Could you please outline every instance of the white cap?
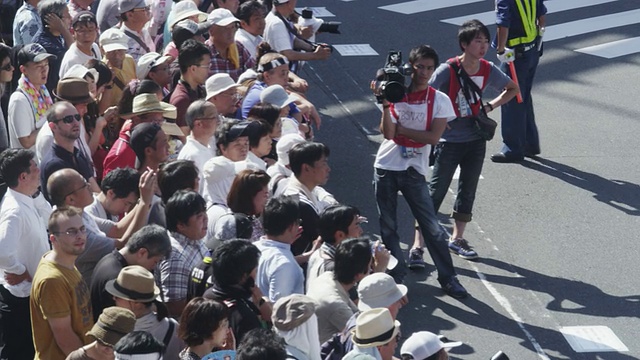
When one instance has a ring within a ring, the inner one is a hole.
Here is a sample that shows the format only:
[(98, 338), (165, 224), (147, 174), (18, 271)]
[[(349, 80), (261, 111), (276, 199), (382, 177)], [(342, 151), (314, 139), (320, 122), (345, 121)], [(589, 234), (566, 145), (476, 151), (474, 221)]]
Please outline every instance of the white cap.
[(288, 134), (281, 137), (277, 142), (276, 147), (276, 151), (278, 158), (277, 162), (285, 166), (289, 164), (289, 150), (298, 144), (306, 141), (301, 135), (297, 134)]
[(173, 5), (171, 10), (172, 20), (168, 24), (168, 29), (171, 31), (176, 24), (182, 20), (189, 18), (196, 15), (198, 16), (198, 22), (203, 22), (207, 20), (207, 14), (199, 10), (196, 4), (193, 1), (185, 0), (177, 3)]
[(400, 353), (402, 355), (410, 355), (415, 359), (425, 359), (435, 354), (444, 348), (448, 350), (450, 348), (462, 345), (462, 342), (449, 342), (446, 338), (438, 336), (428, 331), (421, 331), (412, 334), (402, 345)]
[(277, 107), (282, 108), (296, 101), (297, 97), (294, 95), (289, 95), (284, 89), (281, 85), (271, 85), (262, 91), (260, 95), (260, 101), (264, 103), (268, 103), (276, 106)]
[(136, 69), (137, 79), (141, 80), (145, 79), (150, 71), (156, 66), (163, 64), (170, 60), (172, 58), (169, 56), (164, 56), (159, 54), (155, 52), (149, 52), (140, 57), (137, 64)]
[(205, 84), (206, 94), (205, 100), (209, 100), (210, 98), (223, 92), (231, 88), (240, 86), (236, 83), (235, 83), (228, 73), (218, 73), (213, 75), (207, 79)]
[(93, 68), (89, 69), (83, 65), (79, 64), (74, 64), (63, 74), (62, 79), (70, 77), (82, 78), (83, 79), (88, 73), (92, 75), (94, 79), (95, 83), (97, 83), (99, 78), (99, 74), (97, 70)]
[(105, 31), (100, 35), (99, 42), (102, 47), (106, 53), (117, 50), (128, 50), (128, 41), (125, 34), (120, 29), (114, 28), (110, 28)]
[(211, 12), (208, 16), (207, 21), (213, 25), (226, 26), (232, 23), (236, 22), (240, 22), (240, 20), (236, 18), (230, 10), (222, 8), (217, 8)]

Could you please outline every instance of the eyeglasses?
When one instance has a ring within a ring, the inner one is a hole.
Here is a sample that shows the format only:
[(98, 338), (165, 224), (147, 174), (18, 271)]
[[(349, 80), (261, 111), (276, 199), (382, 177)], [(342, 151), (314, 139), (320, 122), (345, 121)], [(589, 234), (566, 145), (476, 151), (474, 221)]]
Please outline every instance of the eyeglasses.
[(14, 69), (13, 65), (9, 62), (9, 63), (1, 68), (0, 69), (0, 70), (5, 71), (10, 71)]
[(80, 228), (69, 228), (68, 230), (59, 232), (54, 232), (53, 234), (57, 235), (64, 234), (71, 236), (76, 236), (80, 233), (82, 234), (86, 234), (87, 232), (87, 230), (85, 226), (81, 226)]
[(203, 65), (197, 64), (199, 65), (192, 65), (200, 68), (207, 68), (207, 70), (210, 66), (209, 64)]
[(81, 190), (90, 188), (90, 184), (85, 180), (83, 186), (77, 189), (76, 189), (69, 193), (64, 196), (63, 198), (65, 198)]
[(74, 120), (79, 122), (81, 120), (81, 116), (78, 114), (74, 114), (76, 115), (69, 115), (64, 117), (60, 119), (55, 120), (54, 123), (57, 123), (61, 121), (66, 124), (70, 124), (74, 122)]

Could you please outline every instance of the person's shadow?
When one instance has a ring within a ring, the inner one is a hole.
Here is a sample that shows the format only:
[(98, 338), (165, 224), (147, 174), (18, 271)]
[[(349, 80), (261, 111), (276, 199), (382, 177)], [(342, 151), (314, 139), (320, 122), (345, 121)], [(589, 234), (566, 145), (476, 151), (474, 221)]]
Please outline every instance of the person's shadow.
[[(553, 299), (546, 306), (547, 310), (562, 312), (595, 316), (610, 318), (615, 317), (640, 317), (640, 294), (625, 296), (616, 296), (606, 293), (594, 285), (581, 281), (551, 276), (536, 272), (492, 258), (482, 258), (478, 262), (507, 272), (516, 274), (519, 276), (508, 276), (496, 275), (485, 272), (484, 275), (489, 282), (527, 289), (537, 292), (549, 294)], [(457, 267), (458, 274), (472, 277), (476, 276), (475, 272)]]
[(544, 158), (536, 157), (531, 161), (522, 161), (522, 166), (532, 169), (557, 178), (575, 186), (593, 193), (595, 199), (608, 205), (629, 215), (640, 216), (640, 185), (621, 180), (607, 179), (595, 174), (590, 173)]

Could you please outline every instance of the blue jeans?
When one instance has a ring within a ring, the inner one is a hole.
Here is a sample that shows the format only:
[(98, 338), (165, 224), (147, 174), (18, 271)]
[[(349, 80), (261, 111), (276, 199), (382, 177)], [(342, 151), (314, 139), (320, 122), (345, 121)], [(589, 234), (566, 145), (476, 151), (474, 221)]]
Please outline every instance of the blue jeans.
[(456, 220), (466, 222), (470, 222), (472, 218), (472, 211), (476, 193), (479, 178), (482, 170), (486, 149), (486, 140), (476, 140), (471, 142), (457, 143), (444, 142), (438, 144), (435, 152), (436, 158), (429, 186), (429, 190), (434, 206), (437, 213), (446, 195), (457, 167), (460, 166), (460, 174), (458, 182), (457, 193), (452, 216)]
[(394, 269), (396, 281), (401, 280), (406, 273), (406, 264), (403, 252), (400, 247), (400, 241), (397, 231), (397, 192), (400, 191), (407, 202), (413, 215), (417, 221), (424, 238), (426, 247), (438, 271), (438, 281), (442, 284), (447, 283), (452, 277), (456, 275), (449, 250), (446, 232), (438, 222), (431, 198), (428, 191), (428, 185), (424, 176), (411, 167), (406, 171), (393, 171), (376, 168), (374, 178), (375, 189), (382, 239), (385, 245), (398, 260), (398, 266)]
[[(520, 52), (516, 47), (516, 58), (514, 62), (518, 81), (523, 101), (522, 103), (518, 103), (515, 97), (507, 103), (501, 106), (502, 122), (502, 131), (503, 143), (502, 152), (506, 155), (510, 157), (522, 158), (526, 152), (531, 152), (536, 154), (540, 153), (540, 148), (538, 132), (536, 124), (531, 93), (532, 86), (539, 59), (539, 54), (535, 46), (526, 52)], [(507, 62), (500, 65), (502, 71), (511, 76)]]

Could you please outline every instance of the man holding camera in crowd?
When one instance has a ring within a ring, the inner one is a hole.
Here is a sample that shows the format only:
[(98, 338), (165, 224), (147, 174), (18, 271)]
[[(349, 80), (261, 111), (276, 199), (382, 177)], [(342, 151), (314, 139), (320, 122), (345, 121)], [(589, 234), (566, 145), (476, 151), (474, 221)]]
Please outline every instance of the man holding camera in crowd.
[(375, 193), (380, 215), (381, 236), (385, 245), (400, 262), (392, 272), (396, 282), (401, 283), (406, 273), (406, 266), (397, 231), (396, 213), (397, 205), (397, 192), (401, 191), (418, 223), (426, 241), (426, 246), (438, 271), (438, 280), (442, 288), (448, 295), (458, 298), (467, 297), (467, 292), (457, 279), (449, 251), (446, 232), (439, 224), (428, 189), (428, 184), (425, 179), (427, 168), (430, 145), (436, 145), (449, 121), (455, 118), (455, 113), (448, 96), (430, 87), (428, 83), (439, 61), (437, 53), (430, 46), (422, 45), (412, 49), (409, 56), (409, 62), (412, 68), (410, 85), (402, 99), (395, 103), (390, 103), (380, 87), (372, 86), (377, 96), (382, 99), (383, 110), (380, 127), (385, 139), (378, 150), (375, 161)]
[[(298, 37), (296, 28), (288, 19), (295, 11), (297, 0), (273, 0), (273, 10), (265, 17), (266, 25), (264, 32), (264, 40), (269, 43), (273, 49), (285, 56), (291, 62), (315, 60), (326, 60), (331, 54), (331, 48), (328, 46), (317, 46)], [(292, 65), (292, 71), (297, 72), (295, 65)]]

